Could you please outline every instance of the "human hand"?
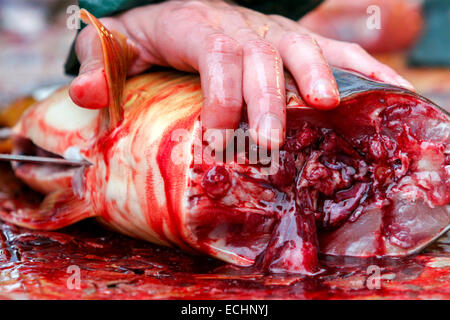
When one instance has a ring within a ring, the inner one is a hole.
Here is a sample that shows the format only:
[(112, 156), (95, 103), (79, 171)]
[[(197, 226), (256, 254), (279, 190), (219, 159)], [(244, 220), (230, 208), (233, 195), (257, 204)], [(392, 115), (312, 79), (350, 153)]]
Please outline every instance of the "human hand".
[[(330, 109), (339, 105), (339, 93), (329, 65), (354, 70), (380, 80), (396, 85), (411, 88), (410, 84), (390, 68), (377, 61), (357, 45), (324, 38), (312, 33), (295, 22), (280, 16), (263, 14), (241, 7), (228, 4), (222, 1), (167, 1), (160, 4), (135, 8), (115, 17), (100, 19), (108, 29), (118, 31), (126, 35), (136, 49), (136, 56), (128, 71), (128, 75), (135, 75), (154, 65), (170, 66), (179, 70), (200, 73), (202, 88), (205, 99), (202, 111), (202, 123), (204, 128), (219, 129), (236, 128), (239, 123), (244, 100), (246, 104), (250, 127), (255, 130), (255, 138), (261, 146), (278, 147), (283, 143), (286, 120), (283, 67), (293, 75), (303, 99), (311, 106), (322, 109)], [(78, 106), (89, 108), (103, 108), (108, 106), (109, 100), (106, 80), (104, 74), (103, 57), (100, 42), (93, 27), (88, 26), (79, 35), (76, 42), (76, 52), (81, 64), (80, 73), (70, 86), (70, 96)], [(271, 135), (273, 129), (284, 133), (279, 137)]]

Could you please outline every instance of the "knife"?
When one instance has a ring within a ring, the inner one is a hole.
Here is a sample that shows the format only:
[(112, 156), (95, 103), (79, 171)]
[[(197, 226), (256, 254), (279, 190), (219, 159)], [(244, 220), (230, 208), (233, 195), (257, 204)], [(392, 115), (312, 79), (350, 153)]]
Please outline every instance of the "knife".
[(8, 154), (0, 154), (0, 161), (13, 161), (33, 163), (44, 164), (64, 165), (69, 166), (80, 167), (85, 166), (89, 166), (92, 164), (85, 160), (72, 160), (60, 158), (43, 157), (35, 156), (22, 155)]

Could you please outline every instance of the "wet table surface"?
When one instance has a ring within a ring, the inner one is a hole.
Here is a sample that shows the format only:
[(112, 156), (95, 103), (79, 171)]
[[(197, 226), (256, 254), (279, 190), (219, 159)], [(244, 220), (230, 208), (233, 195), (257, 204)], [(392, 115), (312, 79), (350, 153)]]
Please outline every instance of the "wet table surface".
[[(323, 257), (320, 262), (325, 271), (315, 277), (305, 277), (297, 275), (264, 275), (245, 268), (238, 268), (207, 257), (188, 255), (176, 249), (161, 247), (127, 237), (104, 229), (94, 220), (88, 220), (61, 230), (50, 232), (28, 230), (0, 222), (0, 298), (7, 299), (263, 299), (450, 299), (450, 239), (448, 235), (419, 255), (404, 259), (360, 259)], [(0, 209), (11, 201), (25, 205), (36, 205), (40, 197), (28, 190), (14, 177), (8, 165), (0, 165)]]

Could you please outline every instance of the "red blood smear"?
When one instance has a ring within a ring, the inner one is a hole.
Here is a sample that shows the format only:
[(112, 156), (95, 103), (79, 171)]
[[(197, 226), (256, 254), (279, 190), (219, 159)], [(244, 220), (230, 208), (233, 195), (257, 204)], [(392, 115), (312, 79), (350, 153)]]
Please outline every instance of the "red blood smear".
[(288, 185), (292, 183), (295, 177), (296, 171), (294, 155), (283, 150), (279, 152), (279, 159), (275, 173), (269, 176), (270, 181), (277, 187), (283, 187)]
[(209, 170), (204, 176), (202, 182), (202, 186), (208, 196), (212, 198), (219, 198), (224, 196), (231, 186), (231, 183), (228, 171), (222, 166), (215, 166)]
[[(450, 281), (449, 268), (432, 267), (449, 259), (450, 255), (439, 248), (439, 253), (431, 252), (408, 259), (370, 259), (328, 258), (321, 261), (326, 271), (314, 276), (280, 274), (264, 275), (248, 268), (236, 268), (211, 258), (192, 256), (172, 248), (164, 248), (102, 229), (94, 222), (86, 221), (57, 232), (47, 232), (27, 230), (0, 223), (0, 269), (2, 273), (0, 280), (0, 297), (4, 299), (20, 298), (39, 299), (431, 299), (450, 299), (450, 293), (444, 284)], [(367, 282), (373, 274), (369, 266), (380, 267), (380, 289), (369, 289)], [(70, 287), (73, 271), (76, 266), (80, 268), (80, 289)]]
[(286, 273), (315, 274), (318, 270), (318, 244), (315, 223), (313, 215), (306, 215), (298, 210), (289, 212), (283, 215), (275, 228), (270, 241), (263, 255), (261, 263), (256, 265), (265, 270), (274, 273)]
[(337, 226), (347, 219), (355, 210), (365, 199), (367, 195), (369, 188), (369, 184), (363, 183), (355, 183), (353, 186), (346, 190), (338, 191), (335, 195), (334, 200), (325, 200), (323, 210), (325, 214), (328, 218), (326, 222), (326, 226)]
[(301, 130), (295, 132), (296, 134), (288, 134), (285, 144), (283, 148), (288, 151), (298, 151), (309, 146), (314, 143), (319, 139), (319, 133), (317, 129), (313, 127), (309, 124), (305, 122)]

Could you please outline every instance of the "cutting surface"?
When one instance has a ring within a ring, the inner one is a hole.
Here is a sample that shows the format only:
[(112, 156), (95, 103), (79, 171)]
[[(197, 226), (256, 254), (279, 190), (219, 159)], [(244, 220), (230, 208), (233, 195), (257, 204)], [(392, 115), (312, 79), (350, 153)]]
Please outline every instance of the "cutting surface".
[[(0, 222), (0, 298), (5, 299), (262, 299), (450, 299), (450, 240), (448, 235), (421, 254), (407, 259), (367, 260), (344, 258), (323, 258), (321, 263), (325, 271), (314, 277), (304, 277), (296, 275), (261, 275), (249, 269), (240, 269), (206, 257), (192, 256), (175, 249), (160, 247), (103, 229), (95, 220), (89, 220), (55, 232), (31, 231)], [(19, 205), (33, 206), (39, 204), (40, 197), (27, 189), (13, 176), (9, 166), (0, 164), (0, 210)]]

